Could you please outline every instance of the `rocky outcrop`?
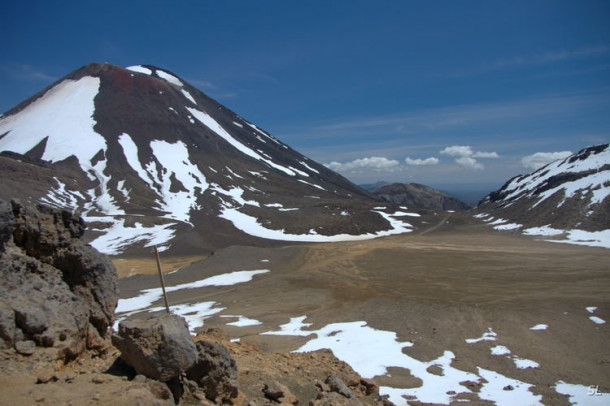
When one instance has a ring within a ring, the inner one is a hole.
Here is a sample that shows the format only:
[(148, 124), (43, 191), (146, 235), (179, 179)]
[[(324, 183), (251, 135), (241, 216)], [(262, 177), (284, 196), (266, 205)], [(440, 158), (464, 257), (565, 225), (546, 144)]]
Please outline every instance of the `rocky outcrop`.
[(197, 349), (190, 336), (187, 323), (182, 317), (170, 314), (164, 314), (157, 316), (152, 316), (145, 319), (128, 319), (119, 323), (119, 332), (112, 336), (112, 342), (121, 352), (121, 358), (131, 366), (139, 373), (158, 381), (166, 382), (179, 377), (181, 373), (190, 368), (198, 359)]
[(13, 347), (21, 354), (33, 353), (32, 346), (53, 348), (56, 357), (65, 361), (74, 358), (86, 349), (102, 350), (106, 345), (108, 330), (114, 319), (114, 312), (118, 299), (116, 270), (108, 258), (80, 240), (86, 227), (82, 219), (65, 210), (59, 210), (43, 206), (26, 206), (17, 201), (0, 201), (0, 302), (0, 349)]
[(225, 347), (218, 343), (206, 341), (199, 341), (196, 343), (198, 354), (198, 360), (186, 373), (187, 378), (195, 382), (204, 393), (206, 398), (220, 404), (227, 402), (238, 396), (238, 389), (237, 378), (238, 374), (236, 362)]

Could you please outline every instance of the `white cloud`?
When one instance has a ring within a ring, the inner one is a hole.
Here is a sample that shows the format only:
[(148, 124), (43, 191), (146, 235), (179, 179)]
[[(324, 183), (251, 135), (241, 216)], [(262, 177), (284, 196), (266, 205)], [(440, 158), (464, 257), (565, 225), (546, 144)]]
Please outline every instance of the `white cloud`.
[(467, 168), (475, 170), (481, 170), (485, 167), (481, 164), (475, 159), (471, 157), (464, 156), (456, 159), (455, 160), (456, 163)]
[(499, 158), (499, 154), (496, 152), (488, 152), (476, 151), (470, 146), (452, 145), (454, 146), (449, 146), (440, 151), (441, 154), (448, 155), (456, 158), (455, 162), (460, 165), (470, 169), (481, 170), (485, 167), (474, 158)]
[(468, 157), (473, 156), (474, 152), (471, 146), (465, 146), (453, 145), (455, 146), (450, 146), (445, 148), (441, 151), (440, 152), (441, 154), (448, 155), (454, 157)]
[(399, 161), (382, 157), (376, 157), (368, 157), (356, 159), (348, 162), (342, 163), (335, 161), (325, 164), (324, 165), (330, 169), (336, 171), (355, 171), (363, 169), (381, 171), (391, 171), (398, 168), (400, 165)]
[(439, 159), (434, 157), (430, 157), (425, 159), (414, 159), (407, 157), (404, 162), (408, 165), (420, 166), (429, 165), (436, 165), (439, 163)]
[(497, 152), (483, 152), (477, 151), (479, 152), (475, 152), (472, 156), (476, 158), (499, 158), (499, 156)]
[(563, 159), (571, 155), (573, 153), (569, 151), (563, 151), (559, 152), (539, 152), (523, 157), (521, 160), (523, 166), (530, 169), (536, 170), (540, 168), (549, 163), (559, 159)]

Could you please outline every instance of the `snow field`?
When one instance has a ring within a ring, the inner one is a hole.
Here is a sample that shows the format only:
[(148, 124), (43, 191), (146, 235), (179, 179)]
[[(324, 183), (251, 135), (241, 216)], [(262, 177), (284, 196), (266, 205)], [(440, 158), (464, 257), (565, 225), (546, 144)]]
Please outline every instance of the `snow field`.
[[(592, 232), (578, 229), (566, 230), (556, 229), (546, 225), (544, 226), (527, 228), (521, 231), (523, 235), (550, 237), (559, 236), (563, 236), (564, 239), (548, 239), (544, 241), (558, 243), (564, 243), (594, 247), (610, 248), (610, 229), (606, 230)], [(515, 230), (524, 227), (520, 224), (512, 223), (508, 223), (508, 220), (500, 219), (495, 219), (487, 213), (481, 213), (473, 216), (473, 217), (481, 220), (493, 226), (494, 229), (501, 231)]]
[[(389, 395), (391, 401), (399, 406), (407, 405), (407, 399), (426, 403), (447, 404), (460, 399), (460, 395), (474, 393), (460, 382), (467, 381), (480, 382), (482, 386), (478, 396), (482, 399), (489, 400), (499, 405), (539, 405), (542, 397), (531, 392), (532, 385), (502, 375), (479, 367), (476, 375), (450, 366), (455, 357), (454, 352), (446, 351), (434, 360), (423, 362), (411, 357), (403, 350), (414, 345), (409, 342), (399, 342), (395, 333), (371, 328), (363, 321), (329, 324), (317, 330), (310, 330), (312, 323), (305, 323), (306, 316), (292, 318), (286, 324), (279, 326), (279, 330), (261, 333), (267, 335), (315, 336), (294, 352), (305, 352), (328, 348), (340, 359), (346, 362), (357, 372), (365, 378), (370, 378), (387, 374), (387, 368), (395, 367), (408, 369), (412, 375), (422, 381), (422, 386), (413, 388), (396, 388), (384, 386), (380, 387), (380, 393)], [(495, 340), (497, 335), (490, 327), (479, 339), (466, 340), (473, 343), (483, 341)], [(502, 346), (495, 346), (491, 352), (498, 355), (510, 354), (510, 350)], [(429, 367), (441, 368), (442, 374), (429, 373)], [(519, 358), (517, 367), (532, 366)], [(510, 391), (504, 390), (510, 385), (514, 389)]]
[[(165, 310), (164, 306), (151, 307), (153, 303), (162, 300), (162, 288), (151, 288), (140, 291), (140, 295), (134, 297), (119, 300), (115, 312), (117, 316), (114, 326), (114, 330), (118, 330), (118, 323), (133, 314), (141, 311), (154, 312)], [(172, 286), (165, 286), (166, 293), (169, 293), (186, 289), (194, 289), (213, 286), (228, 286), (251, 281), (254, 276), (261, 274), (268, 273), (268, 269), (237, 271), (209, 277), (204, 279)], [(213, 314), (220, 313), (224, 308), (215, 307), (217, 302), (202, 302), (190, 304), (184, 304), (172, 305), (170, 296), (170, 308), (173, 313), (183, 316), (187, 321), (190, 330), (194, 335), (194, 329), (201, 326), (205, 318)], [(242, 326), (255, 321), (240, 319)]]

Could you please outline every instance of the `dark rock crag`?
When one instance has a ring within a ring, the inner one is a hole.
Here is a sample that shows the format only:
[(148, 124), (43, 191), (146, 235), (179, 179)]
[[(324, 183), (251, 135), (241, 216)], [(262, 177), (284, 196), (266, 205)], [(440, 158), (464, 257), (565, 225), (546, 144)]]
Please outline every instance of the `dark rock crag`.
[(81, 219), (68, 211), (41, 206), (33, 207), (24, 205), (17, 201), (0, 201), (0, 303), (0, 349), (13, 347), (20, 353), (26, 355), (34, 351), (33, 347), (45, 347), (54, 349), (56, 358), (67, 361), (76, 357), (85, 350), (103, 350), (107, 345), (108, 331), (114, 320), (114, 311), (118, 300), (117, 277), (116, 269), (107, 257), (81, 241), (85, 226)]

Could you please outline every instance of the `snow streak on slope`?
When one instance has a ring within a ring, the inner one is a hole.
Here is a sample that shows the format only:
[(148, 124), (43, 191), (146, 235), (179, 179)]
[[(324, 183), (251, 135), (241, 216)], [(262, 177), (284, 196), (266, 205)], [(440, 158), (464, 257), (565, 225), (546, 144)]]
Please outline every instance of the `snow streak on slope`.
[[(150, 145), (156, 158), (164, 168), (152, 177), (161, 180), (161, 193), (169, 217), (186, 222), (190, 221), (190, 210), (199, 208), (196, 203), (197, 199), (197, 194), (203, 193), (208, 187), (205, 177), (197, 167), (190, 161), (188, 151), (185, 145), (181, 141), (171, 144), (165, 141), (153, 140)], [(180, 182), (181, 182), (186, 191), (171, 192), (172, 175)], [(151, 163), (146, 167), (150, 174), (156, 171), (156, 167)]]
[[(196, 202), (197, 195), (202, 193), (209, 187), (204, 174), (190, 160), (187, 148), (181, 141), (171, 144), (165, 141), (154, 140), (149, 143), (157, 162), (162, 166), (160, 171), (154, 161), (149, 162), (144, 170), (138, 156), (138, 148), (129, 135), (125, 133), (119, 137), (119, 142), (123, 149), (125, 157), (131, 167), (147, 185), (159, 195), (157, 203), (162, 210), (168, 212), (167, 217), (186, 222), (190, 221), (190, 210), (199, 208)], [(186, 191), (171, 191), (172, 176), (183, 185)]]
[(211, 130), (221, 137), (240, 152), (250, 157), (263, 162), (270, 166), (291, 176), (296, 176), (295, 172), (281, 165), (276, 164), (269, 159), (265, 158), (237, 140), (226, 131), (222, 126), (206, 113), (196, 109), (187, 107), (187, 109), (194, 117)]

